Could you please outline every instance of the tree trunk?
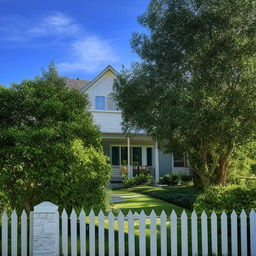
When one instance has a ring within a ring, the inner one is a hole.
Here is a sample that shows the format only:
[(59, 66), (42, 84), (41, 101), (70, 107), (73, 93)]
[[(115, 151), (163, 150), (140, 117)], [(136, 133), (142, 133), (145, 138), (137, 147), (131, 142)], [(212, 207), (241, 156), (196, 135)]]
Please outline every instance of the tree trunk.
[(233, 146), (231, 145), (229, 145), (227, 149), (226, 155), (225, 153), (220, 159), (219, 163), (219, 167), (217, 169), (217, 185), (220, 185), (225, 186), (227, 182), (228, 167), (229, 165), (231, 154), (233, 150)]
[(217, 168), (218, 176), (217, 181), (217, 185), (220, 185), (225, 186), (227, 182), (227, 174), (228, 170), (229, 160), (230, 159), (226, 158), (221, 165)]
[(199, 187), (203, 187), (203, 183), (201, 177), (194, 171), (193, 170), (191, 167), (192, 171), (192, 175), (193, 181), (194, 186)]
[[(219, 157), (216, 158), (216, 153), (214, 154), (215, 158), (209, 154), (207, 158), (207, 154), (203, 151), (201, 151), (205, 153), (198, 154), (191, 157), (191, 167), (193, 178), (194, 185), (198, 187), (207, 187), (211, 185), (220, 185), (225, 186), (227, 182), (228, 167), (229, 165), (231, 154), (233, 150), (233, 147), (234, 146), (230, 145), (225, 147), (223, 151), (220, 153)], [(215, 160), (218, 159), (217, 161)]]

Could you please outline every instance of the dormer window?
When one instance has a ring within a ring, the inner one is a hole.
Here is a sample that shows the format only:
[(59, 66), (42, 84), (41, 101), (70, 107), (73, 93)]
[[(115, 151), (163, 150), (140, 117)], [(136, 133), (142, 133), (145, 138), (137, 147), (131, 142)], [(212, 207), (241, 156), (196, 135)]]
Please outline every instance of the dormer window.
[(95, 99), (95, 109), (98, 110), (105, 110), (105, 96), (96, 96)]

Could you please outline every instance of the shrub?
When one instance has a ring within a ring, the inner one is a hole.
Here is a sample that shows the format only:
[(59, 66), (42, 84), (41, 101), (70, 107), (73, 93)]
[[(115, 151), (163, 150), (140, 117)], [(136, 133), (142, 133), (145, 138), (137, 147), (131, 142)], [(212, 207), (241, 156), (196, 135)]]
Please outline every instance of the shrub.
[(179, 206), (188, 209), (192, 209), (194, 204), (196, 200), (196, 195), (191, 194), (179, 193), (171, 193), (163, 190), (161, 191), (152, 191), (150, 194), (150, 196), (163, 200), (168, 202)]
[(193, 186), (183, 186), (161, 187), (153, 187), (150, 186), (146, 187), (138, 187), (132, 190), (135, 192), (143, 194), (159, 199), (163, 200), (181, 207), (193, 210), (193, 205), (196, 201), (196, 197), (201, 193), (201, 189), (198, 188)]
[(160, 182), (161, 184), (172, 185), (178, 185), (180, 181), (180, 179), (179, 175), (173, 174), (168, 174), (164, 175), (164, 176), (160, 178)]
[(128, 178), (127, 174), (124, 178), (123, 183), (125, 186), (126, 187), (130, 187), (139, 185), (150, 184), (152, 183), (153, 179), (152, 175), (142, 173), (135, 176), (136, 177)]
[(223, 211), (230, 214), (234, 209), (238, 213), (243, 209), (248, 212), (252, 209), (256, 207), (256, 189), (255, 185), (253, 186), (239, 185), (230, 185), (225, 187), (221, 186), (213, 186), (209, 188), (204, 192), (200, 195), (198, 197), (195, 203), (194, 208), (196, 211), (201, 212), (204, 210), (207, 212), (215, 211), (216, 213), (220, 213)]
[(50, 72), (44, 72), (42, 77), (25, 81), (7, 88), (0, 88), (0, 189), (5, 196), (10, 207), (19, 210), (23, 208), (30, 212), (33, 206), (43, 201), (50, 201), (68, 210), (74, 207), (79, 207), (83, 206), (85, 210), (102, 208), (106, 208), (109, 200), (107, 188), (111, 172), (111, 167), (108, 163), (109, 159), (104, 155), (101, 143), (101, 134), (99, 128), (94, 124), (92, 115), (88, 109), (89, 105), (88, 97), (76, 90), (67, 89), (63, 79), (58, 76), (54, 68), (50, 67)]
[(175, 186), (176, 185), (182, 185), (191, 181), (192, 180), (192, 176), (181, 174), (171, 174), (169, 173), (160, 178), (160, 183), (163, 184)]

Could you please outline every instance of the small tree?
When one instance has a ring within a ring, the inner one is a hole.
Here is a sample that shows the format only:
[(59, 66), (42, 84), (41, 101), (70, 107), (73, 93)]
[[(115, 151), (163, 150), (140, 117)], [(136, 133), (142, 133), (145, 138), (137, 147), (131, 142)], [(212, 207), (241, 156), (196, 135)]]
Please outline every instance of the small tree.
[(9, 88), (0, 87), (0, 188), (7, 197), (12, 208), (20, 209), (24, 207), (29, 211), (33, 206), (41, 201), (50, 200), (59, 205), (68, 208), (76, 206), (82, 206), (86, 209), (95, 208), (105, 208), (108, 202), (107, 187), (109, 180), (111, 169), (106, 156), (104, 156), (101, 144), (101, 135), (99, 129), (93, 123), (92, 115), (88, 110), (88, 97), (76, 91), (66, 88), (63, 79), (59, 77), (54, 67), (50, 66), (49, 71), (34, 80), (26, 80)]
[(233, 154), (234, 149), (244, 144), (255, 140), (256, 124), (256, 8), (254, 0), (221, 0), (171, 0), (152, 0), (147, 10), (139, 19), (139, 23), (147, 29), (148, 33), (134, 33), (132, 40), (133, 50), (142, 58), (142, 63), (134, 65), (130, 71), (123, 71), (118, 83), (115, 84), (115, 97), (123, 112), (123, 118), (126, 130), (132, 128), (143, 129), (158, 140), (162, 149), (167, 152), (188, 152), (190, 165), (196, 184), (206, 186), (213, 184), (226, 184), (228, 167)]

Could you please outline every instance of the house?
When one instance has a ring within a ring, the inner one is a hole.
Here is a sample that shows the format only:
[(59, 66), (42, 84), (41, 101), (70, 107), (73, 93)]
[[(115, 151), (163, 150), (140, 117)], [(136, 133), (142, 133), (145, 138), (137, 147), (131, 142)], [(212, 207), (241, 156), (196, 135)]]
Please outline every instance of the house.
[(122, 118), (121, 111), (118, 107), (113, 99), (113, 84), (118, 74), (116, 70), (111, 66), (107, 66), (100, 74), (90, 81), (76, 79), (67, 79), (66, 82), (69, 87), (80, 89), (81, 93), (87, 93), (91, 104), (91, 111), (96, 124), (98, 124), (102, 132), (104, 153), (109, 156), (113, 167), (112, 182), (118, 182), (122, 180), (122, 173), (127, 172), (130, 178), (140, 171), (147, 171), (151, 173), (157, 183), (160, 177), (167, 173), (181, 173), (188, 174), (189, 170), (187, 167), (185, 154), (179, 157), (176, 157), (172, 154), (165, 154), (159, 150), (157, 142), (155, 141), (144, 132), (141, 131), (133, 134), (128, 137), (123, 133), (121, 124)]

